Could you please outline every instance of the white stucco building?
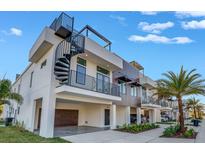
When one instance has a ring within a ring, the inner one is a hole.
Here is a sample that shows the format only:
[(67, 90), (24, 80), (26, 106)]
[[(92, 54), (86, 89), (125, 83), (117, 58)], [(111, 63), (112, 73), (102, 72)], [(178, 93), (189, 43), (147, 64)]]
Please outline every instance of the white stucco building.
[[(30, 64), (16, 80), (13, 85), (13, 91), (22, 95), (24, 99), (22, 104), (18, 105), (14, 101), (10, 106), (6, 105), (3, 112), (4, 117), (14, 117), (16, 121), (23, 123), (26, 129), (33, 132), (37, 130), (41, 136), (48, 137), (53, 137), (55, 128), (59, 127), (80, 126), (89, 126), (101, 128), (115, 128), (126, 123), (128, 124), (134, 121), (141, 124), (141, 116), (143, 115), (149, 118), (149, 122), (153, 123), (161, 120), (160, 117), (161, 110), (171, 111), (171, 108), (155, 102), (154, 99), (150, 99), (152, 95), (152, 89), (155, 85), (154, 81), (140, 73), (143, 67), (135, 62), (128, 63), (122, 58), (112, 52), (110, 48), (111, 42), (89, 26), (85, 26), (81, 31), (76, 31), (74, 28), (73, 18), (63, 13), (48, 27), (45, 27), (33, 45), (29, 53), (29, 58)], [(98, 37), (105, 42), (104, 47), (89, 37), (89, 33), (93, 33)]]

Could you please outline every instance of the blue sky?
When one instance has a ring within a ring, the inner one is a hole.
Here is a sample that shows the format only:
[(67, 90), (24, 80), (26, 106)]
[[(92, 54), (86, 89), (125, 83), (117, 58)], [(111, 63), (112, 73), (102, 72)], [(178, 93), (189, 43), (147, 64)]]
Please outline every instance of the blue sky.
[[(194, 68), (205, 77), (205, 50), (204, 38), (205, 34), (205, 12), (66, 12), (70, 15), (75, 17), (75, 26), (77, 30), (81, 29), (84, 25), (88, 24), (113, 42), (112, 46), (112, 50), (128, 61), (135, 60), (145, 67), (145, 74), (154, 79), (158, 79), (161, 78), (161, 74), (169, 70), (178, 71), (181, 65), (190, 70)], [(61, 12), (0, 12), (0, 50), (1, 54), (0, 61), (0, 78), (6, 73), (6, 77), (14, 80), (16, 73), (21, 73), (28, 64), (28, 56), (29, 50), (45, 25), (49, 26), (53, 19), (58, 16)], [(205, 103), (205, 99), (201, 97), (203, 100)]]

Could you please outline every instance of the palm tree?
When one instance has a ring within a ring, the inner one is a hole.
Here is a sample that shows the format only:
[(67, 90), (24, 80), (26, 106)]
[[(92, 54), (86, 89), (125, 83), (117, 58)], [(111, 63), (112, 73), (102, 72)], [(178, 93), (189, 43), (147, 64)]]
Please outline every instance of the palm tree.
[(198, 114), (198, 118), (202, 118), (204, 107), (204, 105), (200, 104), (199, 103), (196, 107), (197, 112)]
[(3, 112), (3, 107), (4, 106), (0, 105), (0, 116)]
[(189, 109), (193, 110), (194, 114), (194, 118), (196, 119), (197, 118), (197, 114), (196, 113), (197, 107), (199, 104), (200, 100), (195, 98), (195, 97), (188, 99), (186, 105), (187, 110), (191, 110)]
[(10, 104), (10, 101), (8, 100), (16, 100), (18, 104), (19, 103), (22, 103), (23, 99), (22, 96), (17, 93), (12, 92), (12, 85), (11, 81), (6, 79), (2, 79), (1, 81), (0, 79), (0, 105), (6, 104)]
[(204, 85), (205, 80), (201, 79), (201, 75), (197, 73), (196, 74), (196, 69), (194, 69), (189, 72), (186, 69), (185, 71), (182, 65), (180, 72), (179, 73), (175, 73), (171, 71), (167, 71), (169, 72), (163, 74), (163, 76), (166, 78), (157, 81), (158, 85), (156, 89), (157, 92), (161, 91), (160, 92), (160, 93), (165, 95), (166, 96), (171, 96), (176, 98), (178, 102), (179, 115), (180, 131), (183, 132), (185, 131), (184, 126), (183, 104), (182, 99), (183, 101), (183, 96), (196, 95), (200, 94), (201, 95), (205, 95), (205, 83)]

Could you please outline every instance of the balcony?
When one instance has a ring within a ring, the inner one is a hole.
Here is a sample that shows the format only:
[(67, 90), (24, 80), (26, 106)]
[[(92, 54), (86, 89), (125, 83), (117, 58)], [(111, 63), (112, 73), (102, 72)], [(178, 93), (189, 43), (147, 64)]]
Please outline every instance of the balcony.
[(104, 100), (117, 101), (121, 101), (120, 91), (120, 87), (118, 85), (108, 82), (103, 81), (96, 78), (88, 75), (86, 74), (82, 74), (82, 73), (71, 70), (69, 73), (69, 76), (68, 83), (60, 86), (56, 88), (56, 93), (71, 93), (75, 95), (82, 96), (89, 98), (95, 97), (96, 98)]
[(141, 76), (140, 79), (141, 86), (142, 85), (146, 87), (151, 89), (152, 88), (156, 87), (156, 82), (153, 81), (153, 80), (146, 76)]
[(68, 15), (64, 13), (61, 13), (61, 15), (53, 21), (53, 22), (50, 26), (50, 28), (54, 30), (56, 35), (57, 35), (63, 38), (67, 38), (68, 36), (72, 34), (74, 21), (74, 18), (73, 18)]
[(149, 98), (142, 98), (142, 107), (147, 108), (160, 108), (161, 106), (159, 102), (160, 101), (158, 101), (151, 97), (147, 97)]
[(172, 110), (172, 107), (170, 103), (165, 101), (159, 101), (159, 102), (161, 106), (161, 110), (165, 111), (169, 111)]

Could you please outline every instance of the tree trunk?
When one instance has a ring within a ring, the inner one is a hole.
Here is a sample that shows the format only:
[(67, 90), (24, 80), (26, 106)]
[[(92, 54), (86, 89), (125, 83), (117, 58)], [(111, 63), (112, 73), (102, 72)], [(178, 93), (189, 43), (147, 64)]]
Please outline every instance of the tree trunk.
[(196, 115), (196, 108), (194, 106), (193, 110), (194, 108), (194, 118), (196, 119), (197, 118)]
[(183, 108), (182, 104), (183, 106), (182, 102), (182, 98), (180, 96), (178, 99), (179, 115), (179, 119), (180, 127), (180, 131), (183, 132), (185, 131), (184, 124), (184, 119)]

